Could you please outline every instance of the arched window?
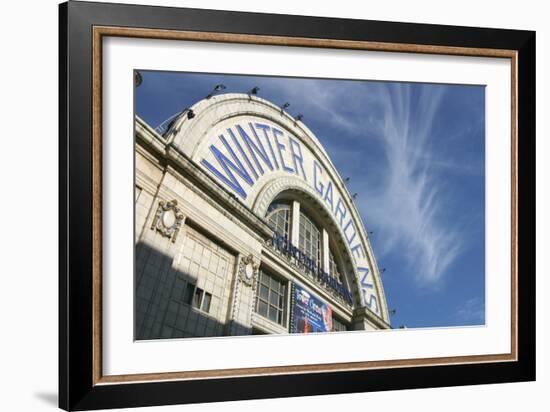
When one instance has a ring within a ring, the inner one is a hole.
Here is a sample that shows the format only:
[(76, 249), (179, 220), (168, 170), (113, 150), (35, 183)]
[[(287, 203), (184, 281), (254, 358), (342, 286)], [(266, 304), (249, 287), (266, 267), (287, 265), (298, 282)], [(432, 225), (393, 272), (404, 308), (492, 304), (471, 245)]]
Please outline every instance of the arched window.
[(314, 260), (315, 264), (318, 265), (321, 261), (321, 232), (309, 217), (302, 212), (300, 212), (299, 249)]
[(268, 222), (272, 229), (279, 233), (279, 234), (288, 238), (290, 237), (290, 222), (291, 208), (289, 204), (285, 202), (274, 202), (268, 207), (267, 218)]
[(346, 272), (342, 264), (342, 256), (338, 249), (336, 240), (332, 238), (328, 227), (324, 227), (322, 218), (315, 214), (315, 208), (301, 200), (292, 199), (292, 195), (284, 196), (273, 201), (268, 208), (266, 215), (266, 220), (270, 227), (280, 235), (285, 237), (304, 254), (313, 261), (315, 266), (321, 269), (341, 283), (346, 283)]

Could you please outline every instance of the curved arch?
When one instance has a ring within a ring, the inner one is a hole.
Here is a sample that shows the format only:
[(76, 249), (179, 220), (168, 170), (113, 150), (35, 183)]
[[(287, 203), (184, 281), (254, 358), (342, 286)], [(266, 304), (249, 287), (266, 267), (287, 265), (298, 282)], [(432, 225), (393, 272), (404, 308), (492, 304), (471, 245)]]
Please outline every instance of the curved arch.
[(269, 206), (281, 192), (291, 190), (299, 190), (309, 195), (313, 198), (315, 198), (315, 192), (309, 185), (299, 178), (293, 177), (280, 177), (272, 179), (265, 183), (257, 195), (253, 204), (252, 209), (258, 216), (265, 216), (266, 213)]
[[(384, 292), (375, 258), (362, 219), (346, 186), (319, 140), (302, 122), (296, 121), (288, 114), (269, 101), (244, 94), (222, 94), (198, 102), (192, 106), (195, 116), (191, 121), (183, 114), (176, 120), (166, 135), (168, 144), (173, 145), (206, 170), (208, 174), (259, 216), (263, 218), (272, 199), (283, 190), (297, 190), (311, 197), (342, 239), (348, 253), (355, 250), (355, 254), (349, 254), (354, 260), (355, 282), (364, 305), (372, 309), (369, 303), (374, 292), (377, 296), (375, 313), (389, 323), (389, 318)], [(276, 145), (274, 151), (272, 147), (269, 165), (254, 154), (249, 142), (261, 132), (257, 123), (264, 123), (270, 134), (263, 144), (266, 152), (269, 145)], [(283, 167), (267, 169), (271, 162), (275, 165), (278, 158)], [(281, 131), (283, 143), (276, 140), (275, 131)], [(326, 205), (329, 187), (331, 192), (330, 209)], [(241, 133), (244, 127), (250, 135), (249, 141)], [(293, 152), (293, 143), (297, 144), (300, 157)], [(289, 166), (294, 161), (293, 168), (284, 168), (283, 156)], [(222, 139), (222, 134), (226, 134), (227, 140)], [(286, 150), (284, 157), (280, 152)], [(334, 192), (334, 204), (332, 198)]]

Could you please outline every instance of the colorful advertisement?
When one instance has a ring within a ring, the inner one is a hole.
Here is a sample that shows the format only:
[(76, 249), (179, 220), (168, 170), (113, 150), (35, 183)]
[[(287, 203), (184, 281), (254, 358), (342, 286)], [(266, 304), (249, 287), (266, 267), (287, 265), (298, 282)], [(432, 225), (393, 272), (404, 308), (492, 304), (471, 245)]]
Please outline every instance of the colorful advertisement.
[(293, 304), (290, 329), (290, 333), (303, 333), (328, 332), (332, 331), (332, 310), (330, 306), (324, 303), (309, 292), (297, 285), (293, 285)]

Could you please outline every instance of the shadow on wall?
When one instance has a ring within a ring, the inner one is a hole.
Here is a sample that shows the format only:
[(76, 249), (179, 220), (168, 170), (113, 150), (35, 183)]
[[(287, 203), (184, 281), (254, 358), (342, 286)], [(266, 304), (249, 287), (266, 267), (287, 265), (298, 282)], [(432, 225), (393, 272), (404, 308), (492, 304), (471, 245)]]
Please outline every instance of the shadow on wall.
[(166, 255), (140, 241), (136, 246), (135, 311), (135, 336), (136, 340), (196, 337), (208, 337), (230, 335), (248, 335), (252, 333), (249, 327), (235, 323), (222, 322), (192, 306), (194, 298), (198, 306), (205, 305), (204, 298), (195, 288), (196, 278), (172, 267), (173, 257)]

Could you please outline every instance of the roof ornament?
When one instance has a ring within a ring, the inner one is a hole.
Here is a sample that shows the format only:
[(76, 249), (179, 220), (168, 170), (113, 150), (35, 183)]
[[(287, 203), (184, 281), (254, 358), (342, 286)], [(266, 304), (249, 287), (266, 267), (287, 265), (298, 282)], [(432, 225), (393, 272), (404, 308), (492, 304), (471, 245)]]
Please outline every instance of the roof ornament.
[(223, 84), (217, 84), (213, 89), (206, 97), (206, 99), (210, 99), (212, 97), (217, 93), (226, 89), (226, 86)]
[(283, 114), (284, 110), (288, 108), (290, 105), (290, 103), (286, 102), (281, 106), (281, 112), (280, 110), (281, 115)]
[(252, 96), (253, 95), (257, 95), (260, 88), (257, 86), (256, 86), (249, 90), (247, 94), (248, 94), (249, 100), (251, 100)]

